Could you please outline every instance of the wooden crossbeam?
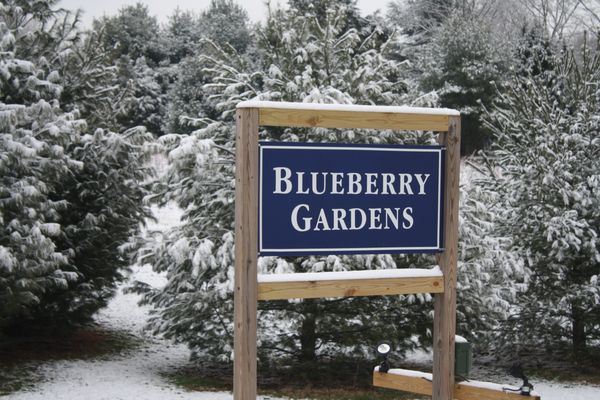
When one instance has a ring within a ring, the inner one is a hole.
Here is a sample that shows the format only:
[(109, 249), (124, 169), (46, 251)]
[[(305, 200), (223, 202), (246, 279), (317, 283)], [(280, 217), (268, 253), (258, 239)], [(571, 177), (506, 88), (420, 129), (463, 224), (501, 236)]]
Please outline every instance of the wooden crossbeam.
[[(520, 395), (516, 388), (511, 386), (477, 381), (466, 381), (454, 383), (454, 392), (453, 399), (459, 400), (541, 400), (541, 396), (534, 392), (529, 396)], [(428, 373), (402, 369), (392, 369), (385, 373), (379, 373), (377, 367), (373, 374), (373, 386), (432, 396), (432, 374)]]
[(238, 109), (249, 108), (255, 108), (259, 110), (259, 125), (265, 126), (341, 128), (346, 129), (356, 128), (375, 129), (414, 130), (447, 131), (449, 124), (449, 117), (460, 115), (456, 110), (423, 108), (400, 106), (379, 106), (357, 105), (329, 104), (296, 103), (259, 101), (248, 101), (237, 104)]
[(440, 269), (395, 269), (360, 271), (305, 273), (258, 275), (258, 300), (264, 300), (303, 298), (346, 297), (427, 293), (439, 293), (443, 291), (444, 285), (444, 279)]
[(357, 112), (350, 115), (346, 112), (340, 111), (321, 110), (308, 112), (304, 110), (291, 110), (267, 108), (259, 110), (259, 124), (263, 126), (317, 127), (330, 128), (349, 128), (415, 130), (428, 130), (439, 131), (446, 130), (448, 125), (448, 117), (443, 115), (405, 114), (399, 114), (375, 112)]

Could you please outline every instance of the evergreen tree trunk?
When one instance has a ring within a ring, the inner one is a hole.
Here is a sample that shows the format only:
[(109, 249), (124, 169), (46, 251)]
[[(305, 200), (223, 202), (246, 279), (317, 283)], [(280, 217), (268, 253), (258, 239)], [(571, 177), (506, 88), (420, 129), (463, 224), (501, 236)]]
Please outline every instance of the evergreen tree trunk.
[(309, 299), (305, 300), (304, 315), (300, 331), (300, 341), (301, 345), (300, 362), (312, 362), (316, 360), (316, 340), (317, 342), (316, 329), (317, 305), (315, 300)]
[(573, 351), (576, 356), (585, 355), (586, 347), (585, 317), (584, 312), (580, 307), (576, 305), (572, 305), (572, 339)]

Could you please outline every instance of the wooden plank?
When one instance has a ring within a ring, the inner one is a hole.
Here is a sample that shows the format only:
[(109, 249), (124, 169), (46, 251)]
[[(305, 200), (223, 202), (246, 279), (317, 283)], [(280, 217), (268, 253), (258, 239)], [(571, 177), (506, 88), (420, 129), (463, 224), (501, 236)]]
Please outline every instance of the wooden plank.
[[(536, 400), (541, 400), (540, 396), (534, 393), (530, 396), (522, 396), (516, 391), (506, 390), (509, 389), (517, 389), (512, 387), (486, 383), (477, 381), (466, 381), (454, 384), (454, 392), (453, 399), (460, 400), (521, 400), (525, 399)], [(400, 373), (381, 373), (374, 370), (373, 377), (373, 386), (432, 396), (433, 389), (432, 378), (431, 374), (409, 371), (404, 375)], [(401, 370), (389, 370), (392, 371), (403, 371)]]
[(435, 295), (434, 305), (433, 360), (433, 400), (452, 400), (454, 385), (454, 344), (456, 325), (456, 281), (458, 249), (459, 174), (460, 160), (460, 137), (461, 123), (460, 116), (449, 117), (448, 132), (439, 134), (439, 143), (446, 146), (445, 169), (444, 212), (444, 250), (438, 257), (438, 263), (444, 275), (445, 292)]
[(374, 370), (373, 375), (373, 386), (391, 389), (413, 393), (431, 396), (432, 392), (432, 382), (430, 377), (428, 381), (425, 377), (402, 375), (387, 373), (382, 373)]
[(542, 398), (535, 393), (530, 396), (524, 396), (519, 393), (521, 392), (510, 391), (499, 389), (493, 389), (489, 387), (475, 386), (481, 383), (473, 380), (472, 382), (462, 382), (455, 384), (454, 393), (454, 398), (458, 400), (522, 400), (526, 399), (531, 400), (539, 400)]
[(307, 111), (320, 110), (350, 112), (348, 113), (363, 112), (373, 112), (403, 114), (419, 114), (436, 115), (459, 116), (460, 112), (454, 109), (422, 107), (381, 105), (363, 104), (315, 103), (293, 102), (271, 101), (248, 100), (237, 103), (236, 108), (250, 108), (263, 109), (267, 108), (280, 109), (290, 109)]
[(315, 110), (268, 108), (261, 108), (259, 112), (259, 125), (266, 126), (307, 127), (340, 128), (390, 129), (399, 130), (414, 130), (447, 131), (450, 117), (446, 115), (406, 113), (372, 112), (355, 112), (332, 110)]
[(388, 295), (423, 293), (439, 293), (444, 289), (443, 276), (434, 276), (430, 277), (409, 277), (395, 278), (361, 279), (315, 280), (284, 282), (258, 282), (258, 300), (264, 300), (303, 298), (346, 297)]
[(258, 191), (258, 109), (241, 109), (237, 111), (236, 152), (236, 189), (235, 212), (235, 264), (234, 299), (234, 400), (255, 400), (257, 389), (257, 257)]

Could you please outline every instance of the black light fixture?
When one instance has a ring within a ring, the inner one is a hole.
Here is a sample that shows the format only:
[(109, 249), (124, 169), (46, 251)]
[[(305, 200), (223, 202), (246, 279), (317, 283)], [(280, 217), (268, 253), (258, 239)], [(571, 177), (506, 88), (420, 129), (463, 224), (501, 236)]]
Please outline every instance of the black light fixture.
[(391, 351), (391, 346), (387, 343), (382, 343), (377, 346), (377, 351), (382, 357), (383, 355), (383, 360), (379, 367), (379, 372), (383, 373), (387, 373), (390, 369), (390, 365), (388, 359), (389, 352)]
[(533, 389), (533, 385), (529, 382), (528, 378), (524, 373), (523, 369), (522, 364), (513, 364), (509, 370), (509, 374), (515, 377), (523, 380), (523, 383), (519, 389), (513, 389), (505, 388), (505, 390), (513, 391), (517, 392), (518, 391), (521, 395), (526, 396), (530, 396)]
[(533, 391), (533, 385), (530, 383), (529, 382), (527, 378), (525, 378), (523, 384), (520, 388), (520, 394), (526, 396), (530, 396), (532, 391)]

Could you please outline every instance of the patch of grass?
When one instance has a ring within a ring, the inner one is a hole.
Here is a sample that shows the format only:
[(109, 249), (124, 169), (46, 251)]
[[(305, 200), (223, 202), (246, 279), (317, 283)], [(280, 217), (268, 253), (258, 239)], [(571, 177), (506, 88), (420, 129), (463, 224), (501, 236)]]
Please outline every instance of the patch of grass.
[(368, 389), (364, 388), (360, 389), (345, 389), (341, 388), (323, 389), (290, 389), (282, 388), (281, 390), (269, 391), (263, 391), (259, 390), (260, 394), (281, 397), (287, 397), (291, 399), (334, 400), (409, 400), (426, 399), (426, 397), (422, 397), (418, 395), (392, 390), (377, 388)]
[(62, 328), (45, 331), (37, 331), (31, 335), (9, 336), (0, 337), (0, 396), (33, 386), (34, 382), (42, 379), (36, 371), (38, 366), (42, 363), (50, 361), (69, 360), (105, 359), (118, 354), (126, 354), (142, 345), (143, 340), (127, 332), (102, 329), (94, 325), (75, 329)]
[(567, 367), (563, 366), (541, 366), (531, 370), (531, 377), (535, 379), (543, 379), (552, 381), (600, 385), (600, 364), (588, 364), (587, 363), (578, 366), (572, 365)]
[(530, 350), (524, 354), (517, 353), (510, 359), (504, 359), (496, 361), (491, 361), (481, 364), (481, 368), (489, 372), (498, 371), (507, 372), (511, 364), (516, 363), (522, 363), (525, 374), (531, 379), (534, 385), (536, 380), (546, 380), (558, 382), (600, 385), (600, 348), (590, 346), (586, 354), (581, 356), (576, 356), (568, 351), (550, 351), (542, 349), (535, 350)]
[(32, 377), (36, 374), (30, 369), (26, 368), (20, 369), (4, 367), (0, 369), (0, 396), (6, 395), (14, 392), (19, 391), (31, 386)]
[(231, 382), (227, 382), (220, 379), (208, 377), (200, 374), (192, 368), (186, 368), (160, 374), (169, 382), (186, 390), (191, 391), (227, 391), (232, 389)]
[[(259, 387), (259, 394), (268, 396), (281, 397), (286, 397), (292, 399), (337, 400), (405, 400), (426, 399), (417, 395), (390, 390), (377, 388), (343, 388), (338, 381), (336, 387), (326, 388), (321, 387), (317, 388), (309, 386), (303, 388), (290, 384), (289, 386), (283, 385)], [(188, 391), (231, 391), (232, 387), (231, 380), (225, 381), (220, 379), (203, 376), (199, 371), (192, 369), (185, 369), (162, 374), (168, 381)]]
[[(343, 361), (339, 361), (316, 364), (300, 364), (287, 368), (259, 368), (259, 394), (276, 397), (286, 397), (292, 399), (334, 400), (409, 400), (424, 399), (428, 398), (413, 394), (372, 387), (372, 366), (370, 362)], [(232, 390), (231, 366), (206, 366), (202, 367), (189, 367), (162, 374), (168, 381), (188, 391), (228, 391)]]
[(63, 329), (56, 329), (46, 332), (37, 332), (33, 335), (6, 337), (0, 339), (0, 363), (4, 365), (17, 365), (31, 362), (36, 363), (55, 360), (80, 360), (101, 358), (123, 353), (133, 350), (143, 343), (143, 339), (124, 331), (102, 329), (96, 326), (90, 326), (71, 330)]

